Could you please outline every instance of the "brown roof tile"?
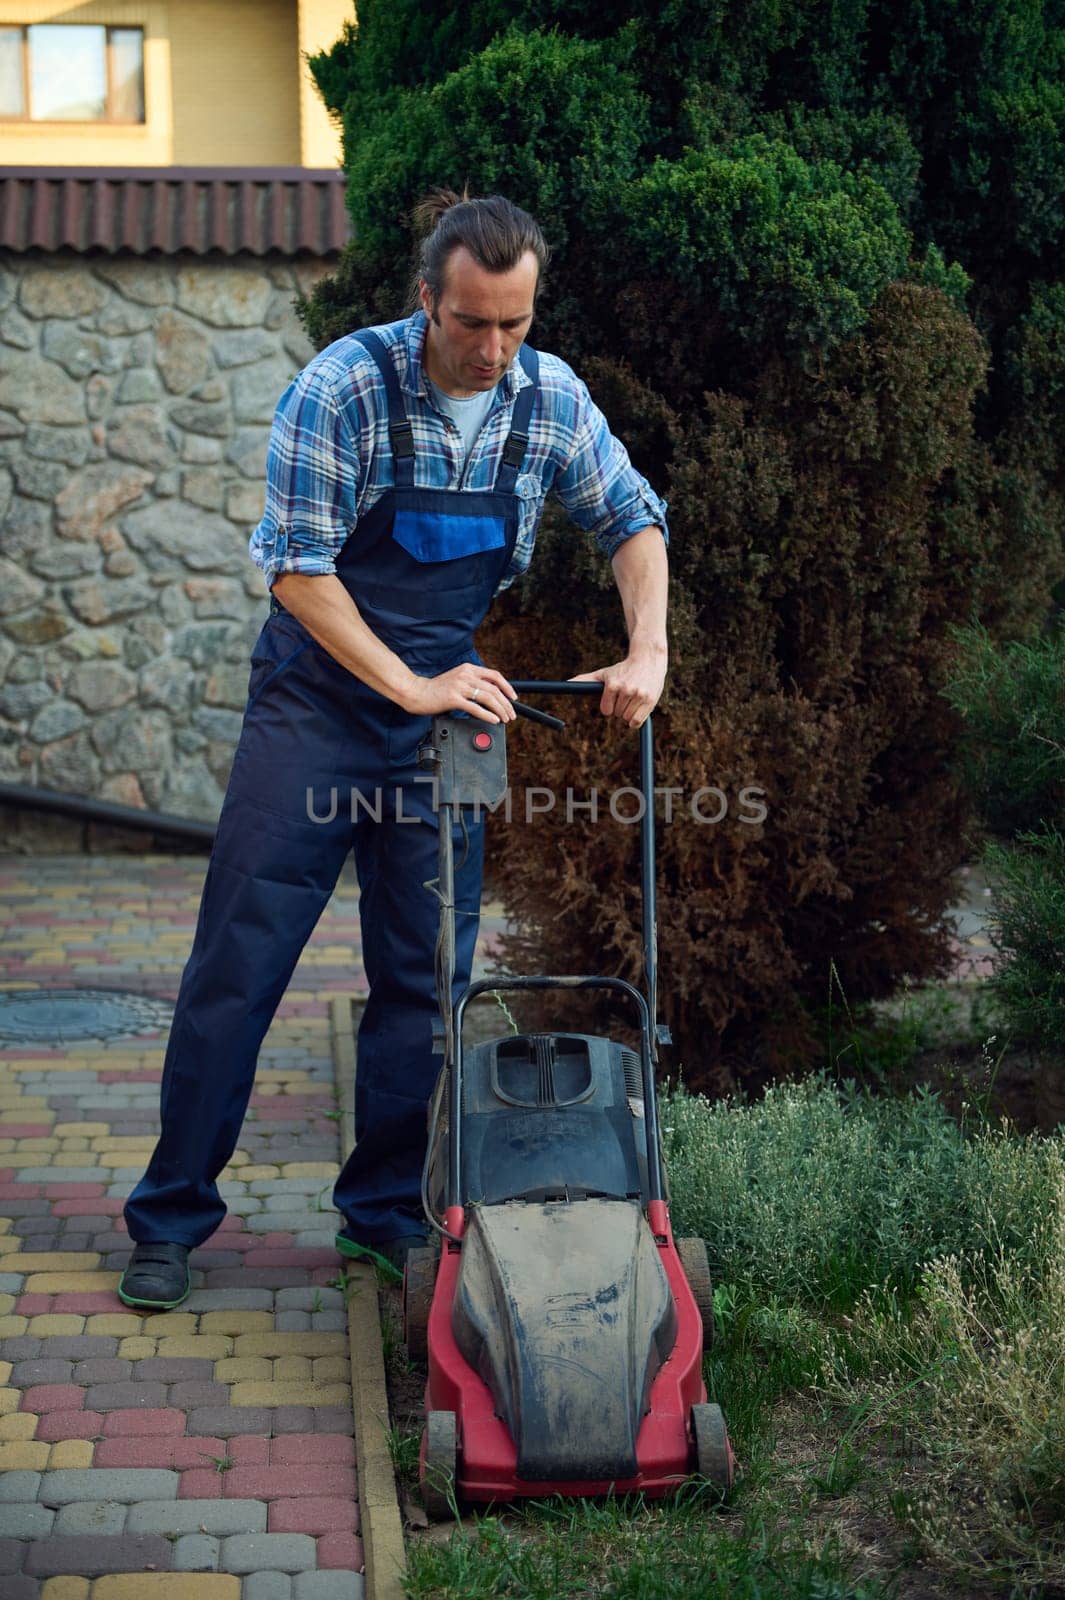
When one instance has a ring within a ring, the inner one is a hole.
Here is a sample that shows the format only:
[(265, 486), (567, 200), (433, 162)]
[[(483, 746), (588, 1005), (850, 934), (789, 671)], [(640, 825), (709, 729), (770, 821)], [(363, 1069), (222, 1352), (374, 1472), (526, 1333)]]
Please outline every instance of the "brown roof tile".
[(146, 255), (154, 252), (233, 255), (239, 252), (327, 255), (340, 250), (349, 237), (342, 171), (303, 168), (13, 168), (0, 169), (0, 248), (118, 252)]

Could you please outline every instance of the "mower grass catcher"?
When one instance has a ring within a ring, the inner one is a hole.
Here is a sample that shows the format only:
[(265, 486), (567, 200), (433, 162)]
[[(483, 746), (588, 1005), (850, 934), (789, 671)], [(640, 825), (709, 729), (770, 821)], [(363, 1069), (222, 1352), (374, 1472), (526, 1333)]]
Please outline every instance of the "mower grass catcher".
[[(457, 715), (436, 716), (420, 762), (434, 776), (439, 828), (438, 1050), (444, 1057), (429, 1111), (429, 1137), (422, 1184), (423, 1208), (441, 1245), (411, 1252), (403, 1279), (404, 1330), (410, 1356), (428, 1363), (419, 1483), (430, 1516), (447, 1517), (451, 1500), (488, 1502), (559, 1493), (578, 1496), (637, 1491), (660, 1497), (697, 1472), (726, 1492), (732, 1485), (734, 1460), (721, 1409), (707, 1402), (701, 1362), (713, 1336), (712, 1292), (703, 1240), (673, 1238), (664, 1183), (654, 1083), (658, 1047), (670, 1038), (657, 1022), (652, 721), (641, 726), (641, 849), (646, 993), (619, 978), (507, 976), (471, 984), (454, 1005), (454, 865), (452, 831), (464, 807), (491, 807), (504, 797), (507, 781), (504, 727)], [(573, 1032), (511, 1034), (463, 1050), (463, 1017), (468, 1003), (487, 990), (609, 989), (633, 1005), (639, 1025), (640, 1053), (609, 1038)], [(515, 683), (518, 693), (601, 693), (600, 683)], [(564, 723), (518, 702), (519, 713), (559, 730)]]

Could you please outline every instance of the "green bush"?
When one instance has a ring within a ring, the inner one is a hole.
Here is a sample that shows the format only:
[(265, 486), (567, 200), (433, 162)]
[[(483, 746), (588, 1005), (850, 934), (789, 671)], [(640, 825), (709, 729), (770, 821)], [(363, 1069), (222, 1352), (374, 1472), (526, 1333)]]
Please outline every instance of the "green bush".
[(990, 934), (1000, 956), (991, 979), (991, 987), (1016, 1038), (1059, 1051), (1065, 1038), (1065, 834), (1053, 823), (1044, 828), (1020, 834), (1011, 846), (990, 842), (983, 858), (994, 893), (989, 919)]
[(1057, 1049), (1065, 1038), (1065, 839), (1059, 824), (1065, 813), (1065, 626), (1060, 625), (1032, 643), (1014, 641), (1001, 648), (979, 627), (955, 630), (960, 650), (946, 693), (962, 716), (961, 767), (983, 823), (997, 837), (986, 842), (982, 860), (993, 890), (988, 929), (999, 956), (989, 985), (1007, 1025), (1017, 1039)]
[(642, 257), (650, 269), (669, 273), (693, 301), (709, 299), (743, 339), (823, 350), (863, 328), (880, 291), (906, 273), (909, 239), (891, 195), (870, 175), (853, 176), (828, 159), (804, 160), (790, 143), (757, 132), (715, 151), (691, 151), (678, 161), (659, 160), (634, 183), (625, 205), (627, 233), (637, 271)]
[(1065, 815), (1065, 626), (1031, 642), (1014, 641), (1000, 647), (981, 626), (952, 629), (960, 650), (944, 693), (963, 719), (959, 753), (964, 780), (986, 827), (1003, 838), (1038, 827), (1044, 819)]
[[(1037, 634), (1064, 563), (1061, 433), (1060, 145), (1062, 32), (1040, 0), (1003, 0), (978, 8), (825, 8), (757, 3), (724, 11), (692, 1), (476, 0), (458, 9), (435, 0), (365, 0), (355, 29), (311, 64), (330, 108), (343, 119), (354, 242), (305, 308), (316, 340), (399, 315), (408, 295), (411, 207), (430, 183), (506, 193), (543, 220), (555, 252), (532, 339), (577, 368), (640, 468), (670, 503), (672, 673), (659, 717), (659, 781), (691, 795), (714, 785), (732, 802), (720, 824), (702, 825), (686, 812), (659, 829), (661, 1004), (690, 1086), (757, 1085), (819, 1058), (810, 1016), (834, 968), (856, 1004), (949, 970), (953, 873), (965, 855), (970, 806), (953, 765), (960, 718), (942, 697), (956, 650), (949, 626), (974, 619), (996, 639)], [(642, 964), (631, 828), (568, 825), (550, 814), (529, 828), (492, 829), (489, 860), (515, 931), (503, 953), (507, 962), (572, 971), (579, 924), (582, 965), (637, 978)], [(561, 677), (618, 659), (625, 646), (609, 571), (585, 539), (548, 510), (531, 574), (502, 595), (478, 643), (485, 658), (515, 676)], [(606, 792), (632, 781), (633, 742), (580, 706), (564, 746), (522, 730), (512, 739), (512, 782)], [(739, 792), (761, 788), (766, 821), (744, 822)]]

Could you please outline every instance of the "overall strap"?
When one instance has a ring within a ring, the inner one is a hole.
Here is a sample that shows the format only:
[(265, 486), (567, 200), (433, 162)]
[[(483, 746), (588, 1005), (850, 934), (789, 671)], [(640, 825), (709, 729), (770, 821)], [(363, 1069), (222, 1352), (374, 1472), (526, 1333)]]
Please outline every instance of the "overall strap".
[(537, 391), (539, 364), (538, 352), (523, 343), (518, 353), (520, 362), (531, 382), (519, 391), (513, 410), (511, 428), (504, 446), (495, 484), (495, 492), (513, 493), (519, 472), (524, 461), (528, 443), (530, 418)]
[(414, 444), (413, 429), (407, 415), (394, 364), (389, 349), (379, 335), (367, 328), (356, 332), (354, 336), (375, 360), (385, 384), (388, 404), (389, 430), (394, 463), (394, 480), (397, 487), (412, 487), (414, 479)]

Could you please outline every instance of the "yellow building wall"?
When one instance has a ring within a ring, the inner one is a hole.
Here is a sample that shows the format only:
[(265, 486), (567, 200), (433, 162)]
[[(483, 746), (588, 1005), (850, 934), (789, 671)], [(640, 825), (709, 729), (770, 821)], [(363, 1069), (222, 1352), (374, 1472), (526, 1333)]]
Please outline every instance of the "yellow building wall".
[(170, 0), (174, 114), (173, 162), (178, 165), (265, 166), (300, 165), (297, 5), (291, 0)]
[(88, 23), (141, 26), (145, 29), (144, 54), (146, 124), (138, 126), (63, 124), (0, 121), (0, 165), (115, 166), (161, 166), (173, 163), (173, 127), (168, 0), (84, 0), (80, 3), (58, 3), (54, 0), (0, 0), (0, 25), (48, 23)]
[(315, 89), (304, 58), (332, 44), (355, 13), (352, 0), (79, 0), (0, 0), (0, 24), (89, 22), (144, 26), (146, 125), (136, 127), (95, 124), (65, 125), (0, 121), (0, 165), (117, 166), (339, 166), (341, 139)]
[(340, 166), (342, 149), (340, 129), (330, 117), (307, 67), (305, 58), (327, 49), (341, 37), (345, 23), (355, 21), (355, 7), (351, 0), (299, 0), (299, 75), (301, 163), (306, 166), (320, 168), (335, 168)]

